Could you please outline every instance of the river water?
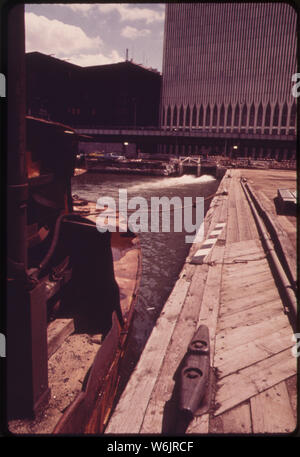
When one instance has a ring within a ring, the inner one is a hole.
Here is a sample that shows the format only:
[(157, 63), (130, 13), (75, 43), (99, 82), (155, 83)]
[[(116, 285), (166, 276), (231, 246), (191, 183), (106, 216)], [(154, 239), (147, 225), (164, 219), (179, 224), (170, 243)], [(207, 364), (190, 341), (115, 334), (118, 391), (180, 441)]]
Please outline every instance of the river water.
[[(173, 220), (171, 217), (171, 233), (154, 233), (148, 232), (139, 234), (142, 251), (142, 278), (140, 286), (138, 302), (136, 306), (126, 363), (127, 376), (136, 363), (156, 321), (178, 277), (191, 245), (185, 242), (186, 231), (174, 232)], [(126, 189), (128, 194), (128, 200), (132, 197), (144, 197), (150, 205), (150, 197), (180, 197), (183, 203), (185, 197), (206, 197), (216, 192), (219, 183), (214, 177), (207, 175), (196, 177), (192, 175), (184, 175), (180, 177), (158, 177), (134, 175), (127, 175), (92, 173), (86, 173), (73, 178), (72, 184), (72, 193), (84, 199), (95, 201), (102, 196), (114, 197), (118, 202), (119, 189)], [(204, 214), (207, 210), (210, 200), (204, 200)]]

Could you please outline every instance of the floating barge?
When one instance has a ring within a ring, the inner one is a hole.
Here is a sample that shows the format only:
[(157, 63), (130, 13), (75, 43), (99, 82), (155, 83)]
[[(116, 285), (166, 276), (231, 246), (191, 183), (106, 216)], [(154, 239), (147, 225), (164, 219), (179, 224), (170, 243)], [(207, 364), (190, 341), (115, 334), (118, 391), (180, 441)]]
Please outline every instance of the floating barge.
[(158, 176), (180, 176), (185, 173), (194, 174), (198, 176), (205, 174), (210, 174), (220, 179), (225, 174), (226, 168), (222, 166), (213, 160), (203, 160), (198, 156), (193, 156), (171, 157), (167, 155), (157, 155), (155, 159), (151, 159), (149, 154), (143, 154), (148, 158), (127, 159), (121, 155), (118, 160), (112, 159), (108, 159), (90, 154), (85, 159), (85, 166), (88, 172), (115, 173), (136, 174)]
[[(296, 216), (278, 214), (274, 201), (278, 189), (285, 187), (295, 188), (297, 174), (293, 171), (271, 170), (233, 170), (227, 171), (205, 217), (205, 236), (203, 242), (193, 245), (171, 294), (165, 304), (137, 365), (106, 428), (106, 434), (234, 434), (271, 433), (286, 434), (294, 431), (296, 423), (297, 390), (296, 385), (297, 359), (294, 353), (296, 344), (292, 334), (296, 331)], [(192, 338), (199, 326), (206, 326), (209, 332), (210, 352), (210, 371), (205, 394), (191, 418), (181, 415), (180, 374)]]

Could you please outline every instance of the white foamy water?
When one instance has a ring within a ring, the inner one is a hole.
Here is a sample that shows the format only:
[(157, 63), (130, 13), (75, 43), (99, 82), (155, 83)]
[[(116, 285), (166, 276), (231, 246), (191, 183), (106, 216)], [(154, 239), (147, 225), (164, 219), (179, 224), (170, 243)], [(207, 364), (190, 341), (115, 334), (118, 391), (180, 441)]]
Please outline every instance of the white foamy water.
[(214, 177), (210, 175), (204, 175), (197, 177), (194, 175), (184, 175), (180, 177), (161, 177), (155, 180), (148, 180), (132, 186), (128, 186), (128, 190), (130, 190), (130, 192), (139, 190), (144, 189), (161, 189), (173, 187), (199, 184), (203, 184), (203, 183), (215, 181)]

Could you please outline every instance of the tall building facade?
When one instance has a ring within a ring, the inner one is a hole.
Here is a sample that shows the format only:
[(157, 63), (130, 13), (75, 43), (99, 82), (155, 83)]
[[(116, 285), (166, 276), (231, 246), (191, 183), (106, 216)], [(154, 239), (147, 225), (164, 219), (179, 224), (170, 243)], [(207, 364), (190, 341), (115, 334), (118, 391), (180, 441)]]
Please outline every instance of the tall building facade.
[(160, 124), (163, 129), (199, 129), (205, 132), (226, 133), (246, 133), (276, 135), (296, 135), (296, 101), (292, 94), (292, 75), (297, 72), (296, 40), (297, 36), (296, 31), (297, 13), (289, 4), (280, 3), (168, 3), (166, 9)]

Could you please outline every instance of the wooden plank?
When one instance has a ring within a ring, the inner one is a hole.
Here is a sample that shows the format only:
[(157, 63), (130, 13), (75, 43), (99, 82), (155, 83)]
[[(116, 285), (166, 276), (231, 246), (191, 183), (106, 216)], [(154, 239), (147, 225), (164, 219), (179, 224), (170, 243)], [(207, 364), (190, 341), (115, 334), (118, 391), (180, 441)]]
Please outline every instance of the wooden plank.
[(237, 312), (228, 316), (226, 315), (222, 315), (218, 322), (218, 332), (227, 328), (236, 328), (240, 326), (250, 326), (270, 318), (277, 314), (284, 313), (284, 309), (281, 300), (278, 300), (270, 302), (264, 304), (252, 307), (241, 312)]
[(285, 381), (289, 396), (290, 402), (293, 412), (295, 419), (297, 419), (297, 413), (298, 397), (297, 380), (297, 376), (295, 375)]
[(197, 417), (194, 418), (191, 422), (187, 428), (186, 433), (187, 434), (208, 434), (209, 432), (209, 414), (204, 414), (204, 415)]
[(225, 259), (238, 255), (246, 255), (249, 253), (263, 252), (262, 246), (259, 244), (254, 240), (246, 240), (248, 241), (244, 241), (236, 242), (231, 244), (227, 244), (226, 247), (225, 255)]
[(238, 222), (237, 224), (238, 217), (236, 205), (235, 200), (235, 189), (234, 178), (232, 178), (232, 181), (229, 189), (228, 210), (227, 232), (226, 235), (227, 243), (234, 243), (241, 240), (239, 238), (238, 226)]
[(147, 406), (165, 355), (168, 346), (190, 285), (185, 279), (179, 279), (176, 283), (174, 288), (164, 307), (162, 312), (149, 338), (138, 364), (135, 369), (124, 391), (112, 417), (109, 422), (106, 433), (139, 433), (141, 428)]
[(174, 409), (172, 399), (175, 382), (174, 375), (187, 350), (188, 345), (196, 330), (202, 299), (206, 285), (206, 280), (208, 265), (205, 268), (199, 267), (196, 271), (184, 303), (182, 311), (175, 328), (158, 377), (147, 407), (140, 433), (172, 433), (174, 426), (174, 414), (177, 412), (171, 413)]
[(260, 238), (255, 220), (253, 214), (253, 213), (248, 200), (243, 189), (242, 190), (244, 209), (245, 216), (247, 217), (248, 221), (249, 228), (252, 236), (252, 240), (257, 240), (257, 242)]
[(230, 409), (263, 391), (296, 374), (297, 364), (296, 358), (292, 356), (290, 349), (279, 353), (260, 362), (246, 368), (237, 373), (225, 377), (220, 382), (215, 401), (220, 405), (214, 414), (218, 415)]
[(236, 407), (231, 410), (224, 413), (220, 416), (213, 420), (219, 419), (220, 421), (219, 429), (216, 433), (233, 434), (247, 434), (252, 433), (251, 418), (250, 405), (246, 403)]
[(54, 354), (58, 349), (66, 338), (72, 334), (75, 330), (74, 321), (73, 319), (56, 319), (49, 323), (47, 330), (48, 352), (48, 358), (50, 358), (52, 354)]
[(222, 298), (222, 303), (227, 303), (233, 300), (238, 299), (245, 299), (250, 296), (248, 295), (263, 294), (268, 290), (276, 288), (273, 278), (269, 277), (263, 281), (249, 285), (249, 283), (243, 284), (243, 286), (238, 287), (234, 288), (232, 283), (230, 288), (224, 288), (221, 296)]
[[(262, 272), (257, 272), (257, 273), (250, 276), (246, 276), (240, 280), (238, 284), (239, 288), (250, 287), (257, 284), (262, 283), (266, 281), (268, 281), (273, 278), (271, 277), (270, 279), (270, 273), (269, 271), (266, 271)], [(230, 292), (231, 289), (236, 290), (236, 284), (231, 280), (233, 279), (227, 279), (226, 277), (222, 279), (222, 296), (228, 292)]]
[(252, 238), (252, 234), (249, 226), (248, 219), (248, 215), (245, 214), (245, 208), (243, 204), (242, 197), (242, 193), (243, 191), (241, 187), (240, 183), (236, 182), (235, 186), (236, 205), (238, 218), (237, 220), (238, 224), (239, 238), (241, 241), (244, 240), (251, 240)]
[(253, 428), (253, 433), (289, 433), (295, 430), (296, 423), (290, 403), (288, 394), (285, 382), (282, 382), (269, 389), (251, 398), (251, 412)]
[[(225, 251), (224, 246), (215, 246), (212, 252), (212, 261), (221, 262), (209, 268), (206, 284), (205, 288), (197, 327), (201, 325), (207, 325), (209, 330), (210, 344), (210, 350), (211, 366), (213, 366), (214, 351), (215, 345), (215, 338), (219, 308), (220, 298), (221, 277), (222, 265), (221, 263)], [(203, 432), (203, 424), (204, 416), (196, 417), (192, 420), (186, 433), (208, 433), (208, 414), (207, 417), (207, 428), (205, 432)]]
[(263, 249), (261, 244), (259, 240), (247, 240), (249, 241), (235, 242), (237, 243), (227, 244), (226, 247), (225, 258), (229, 258), (238, 254), (243, 255), (259, 252), (263, 252)]
[(227, 278), (243, 275), (241, 276), (250, 276), (257, 271), (268, 271), (269, 269), (269, 265), (266, 260), (267, 259), (260, 259), (262, 260), (257, 260), (252, 262), (242, 263), (244, 262), (228, 264), (224, 264), (224, 276)]
[[(206, 283), (197, 327), (201, 325), (206, 325), (209, 329), (210, 343), (211, 363), (213, 362), (213, 358), (215, 342), (215, 335), (219, 311), (221, 283), (221, 278), (222, 264), (218, 263), (214, 266), (209, 268), (209, 270)], [(221, 262), (224, 254), (224, 246), (215, 246), (212, 253), (212, 261)]]
[(239, 185), (239, 189), (238, 200), (237, 202), (239, 214), (241, 214), (242, 219), (244, 224), (246, 228), (244, 230), (244, 235), (246, 240), (251, 240), (259, 238), (256, 226), (254, 220), (252, 212), (250, 208), (249, 203), (245, 195), (243, 188), (242, 188), (240, 182)]
[(263, 294), (252, 296), (245, 297), (242, 299), (239, 298), (237, 299), (224, 302), (221, 300), (220, 314), (222, 315), (227, 314), (231, 314), (262, 304), (277, 300), (279, 299), (279, 294), (277, 289), (272, 288), (267, 291)]
[[(204, 312), (207, 316), (206, 310), (208, 305), (218, 309), (219, 300), (219, 296), (212, 296), (210, 291), (216, 292), (221, 279), (219, 270), (222, 266), (218, 266), (218, 268), (212, 267), (206, 270), (205, 274), (203, 268), (199, 267), (193, 279), (185, 301), (182, 313), (172, 336), (172, 340), (169, 346), (156, 384), (151, 396), (140, 433), (162, 433), (163, 427), (168, 427), (168, 422), (172, 421), (172, 415), (166, 407), (168, 401), (171, 405), (175, 381), (173, 377), (180, 364), (189, 343), (196, 329), (200, 325), (199, 312), (202, 317)], [(220, 259), (225, 247), (213, 249), (213, 259)], [(169, 433), (172, 428), (171, 422)], [(209, 327), (210, 333), (211, 336), (211, 327)]]
[(265, 336), (265, 335), (252, 341), (240, 345), (227, 350), (220, 350), (216, 351), (214, 359), (214, 365), (218, 370), (219, 379), (260, 361), (270, 356), (280, 352), (292, 346), (292, 333), (290, 325), (287, 322), (287, 326)]
[(233, 329), (227, 328), (217, 333), (216, 340), (216, 351), (221, 351), (230, 349), (249, 342), (261, 337), (263, 335), (267, 335), (271, 333), (275, 332), (282, 328), (287, 326), (289, 323), (287, 316), (282, 313), (279, 313), (270, 319), (266, 321), (262, 321), (258, 323), (248, 326), (247, 324)]

